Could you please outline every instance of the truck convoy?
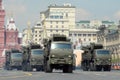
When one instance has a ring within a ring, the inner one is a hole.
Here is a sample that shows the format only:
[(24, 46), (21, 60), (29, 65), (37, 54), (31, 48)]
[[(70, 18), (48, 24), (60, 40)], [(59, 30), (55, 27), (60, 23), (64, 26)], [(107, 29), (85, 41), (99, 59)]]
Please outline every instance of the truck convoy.
[(45, 48), (43, 49), (45, 50), (44, 57), (44, 66), (45, 72), (52, 72), (54, 68), (55, 69), (63, 70), (64, 73), (72, 73), (73, 71), (73, 62), (74, 60), (75, 62), (74, 57), (73, 51), (72, 44), (68, 38), (64, 35), (54, 34), (51, 38), (47, 39), (46, 40), (44, 43)]
[(91, 43), (90, 45), (82, 47), (82, 50), (84, 50), (84, 53), (82, 55), (82, 60), (81, 65), (83, 70), (86, 71), (90, 70), (91, 71), (101, 71), (103, 69), (105, 71), (110, 71), (111, 69), (111, 54), (109, 50), (103, 49), (103, 45), (99, 44)]
[(32, 71), (34, 67), (35, 68), (36, 68), (37, 71), (41, 71), (42, 70), (43, 71), (44, 70), (43, 65), (44, 58), (43, 55), (44, 51), (40, 45), (38, 44), (30, 44), (26, 46), (21, 47), (23, 48), (22, 49), (23, 53), (22, 51), (23, 55), (22, 66), (23, 71)]
[(6, 60), (5, 63), (5, 67), (7, 70), (18, 69), (16, 70), (21, 70), (22, 68), (22, 52), (18, 51), (20, 50), (14, 49), (10, 49), (12, 50), (6, 50), (5, 53)]

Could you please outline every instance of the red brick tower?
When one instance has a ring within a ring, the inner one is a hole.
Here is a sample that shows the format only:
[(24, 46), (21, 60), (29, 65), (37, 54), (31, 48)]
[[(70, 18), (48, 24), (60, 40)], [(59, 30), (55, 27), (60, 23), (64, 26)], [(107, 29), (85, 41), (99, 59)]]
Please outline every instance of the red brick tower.
[(2, 53), (4, 48), (5, 42), (5, 32), (4, 23), (5, 15), (5, 11), (2, 6), (2, 0), (0, 0), (0, 67), (3, 62), (3, 60)]
[(6, 43), (6, 49), (17, 48), (18, 48), (18, 44), (19, 46), (18, 41), (18, 30), (16, 26), (15, 27), (15, 22), (13, 18), (11, 17), (8, 24), (6, 28), (6, 33), (5, 31), (6, 35), (6, 38), (5, 43), (6, 41), (5, 45)]

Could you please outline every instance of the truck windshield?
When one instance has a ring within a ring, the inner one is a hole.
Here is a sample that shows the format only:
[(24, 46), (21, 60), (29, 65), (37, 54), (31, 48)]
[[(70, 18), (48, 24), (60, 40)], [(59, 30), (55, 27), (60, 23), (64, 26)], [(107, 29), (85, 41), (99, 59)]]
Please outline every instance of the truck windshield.
[(97, 50), (97, 54), (100, 54), (103, 55), (101, 54), (108, 55), (110, 54), (110, 51), (108, 50)]
[(32, 55), (36, 55), (43, 54), (43, 50), (32, 50), (31, 53)]
[(52, 49), (59, 49), (57, 48), (62, 49), (71, 49), (71, 47), (72, 49), (71, 44), (58, 43), (52, 43), (51, 48)]
[(11, 56), (12, 59), (22, 59), (22, 53), (12, 53)]

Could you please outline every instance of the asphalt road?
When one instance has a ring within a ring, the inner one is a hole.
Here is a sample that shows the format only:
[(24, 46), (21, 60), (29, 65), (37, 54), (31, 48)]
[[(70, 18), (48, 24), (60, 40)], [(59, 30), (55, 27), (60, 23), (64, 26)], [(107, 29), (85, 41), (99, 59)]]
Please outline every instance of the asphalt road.
[(100, 72), (86, 72), (85, 70), (85, 72), (81, 70), (76, 70), (72, 73), (63, 73), (60, 71), (55, 71), (52, 73), (36, 72), (26, 72), (13, 70), (13, 71), (0, 70), (0, 80), (120, 80), (120, 69), (119, 71), (103, 72), (104, 71)]

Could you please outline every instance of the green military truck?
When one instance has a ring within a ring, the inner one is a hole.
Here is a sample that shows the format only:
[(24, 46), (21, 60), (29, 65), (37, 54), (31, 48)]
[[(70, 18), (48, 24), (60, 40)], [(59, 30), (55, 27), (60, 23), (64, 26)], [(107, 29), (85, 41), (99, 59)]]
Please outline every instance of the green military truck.
[(44, 58), (43, 55), (44, 51), (40, 45), (38, 44), (29, 44), (31, 45), (24, 46), (22, 47), (23, 55), (22, 67), (23, 71), (32, 71), (34, 67), (35, 69), (36, 67), (36, 71), (43, 71), (44, 70), (43, 65)]
[(21, 70), (22, 68), (22, 52), (16, 49), (12, 49), (10, 50), (6, 50), (5, 53), (6, 60), (5, 63), (5, 67), (7, 70), (18, 69), (16, 70)]
[(73, 71), (74, 60), (75, 62), (74, 57), (73, 51), (72, 44), (68, 38), (64, 35), (54, 34), (53, 37), (49, 38), (49, 40), (46, 40), (44, 44), (45, 45), (45, 49), (43, 50), (45, 50), (44, 57), (44, 64), (45, 72), (52, 72), (54, 68), (55, 69), (63, 70), (64, 73), (72, 73)]
[(110, 71), (111, 69), (111, 52), (109, 50), (103, 49), (103, 45), (99, 44), (96, 44), (92, 43), (90, 45), (82, 47), (82, 50), (84, 50), (84, 53), (82, 53), (82, 60), (81, 65), (83, 70), (86, 71), (90, 70), (91, 71), (101, 71), (103, 69), (105, 71)]

